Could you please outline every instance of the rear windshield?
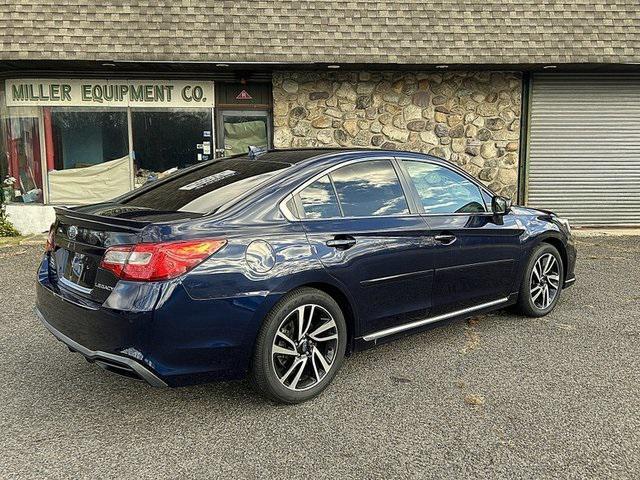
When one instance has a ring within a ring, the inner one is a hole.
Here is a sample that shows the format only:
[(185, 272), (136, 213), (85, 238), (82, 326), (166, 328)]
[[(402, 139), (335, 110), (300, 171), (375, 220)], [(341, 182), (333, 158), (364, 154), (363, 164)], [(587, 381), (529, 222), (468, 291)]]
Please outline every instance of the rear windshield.
[(121, 204), (135, 207), (146, 208), (161, 212), (169, 212), (180, 211), (206, 214), (217, 210), (223, 205), (245, 193), (274, 175), (275, 172), (289, 165), (281, 163), (229, 158), (213, 162), (208, 165), (183, 174), (178, 174), (169, 180), (149, 189), (122, 200)]

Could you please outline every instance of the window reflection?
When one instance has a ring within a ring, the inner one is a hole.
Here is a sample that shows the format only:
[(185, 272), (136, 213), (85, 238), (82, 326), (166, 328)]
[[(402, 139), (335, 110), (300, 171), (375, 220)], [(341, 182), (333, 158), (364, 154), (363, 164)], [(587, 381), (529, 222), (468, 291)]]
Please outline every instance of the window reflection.
[[(211, 137), (204, 137), (204, 132), (211, 130), (211, 109), (183, 109), (179, 108), (163, 109), (132, 109), (131, 113), (134, 156), (136, 171), (135, 183), (137, 188), (147, 182), (163, 178), (176, 168), (181, 169), (197, 163), (199, 154), (207, 156), (211, 155)], [(209, 142), (208, 149), (204, 149), (205, 142)]]
[(324, 176), (307, 187), (300, 192), (300, 196), (304, 210), (305, 217), (311, 219), (339, 217), (340, 212), (334, 191), (328, 176)]
[(386, 160), (377, 160), (357, 163), (343, 167), (331, 173), (331, 179), (334, 183), (344, 215), (348, 217), (371, 216), (402, 214), (409, 212), (408, 207), (400, 182), (390, 161)]
[(425, 162), (411, 161), (404, 161), (405, 167), (419, 194), (426, 213), (472, 213), (485, 212), (484, 202), (479, 188), (461, 175), (445, 167)]
[(286, 168), (286, 164), (273, 162), (264, 162), (257, 160), (250, 161), (243, 158), (230, 158), (202, 164), (190, 170), (177, 173), (151, 189), (140, 191), (121, 201), (129, 207), (140, 207), (149, 209), (159, 212), (171, 212), (178, 211), (198, 213), (207, 213), (215, 211), (223, 207), (228, 202), (254, 188), (265, 181), (279, 170)]

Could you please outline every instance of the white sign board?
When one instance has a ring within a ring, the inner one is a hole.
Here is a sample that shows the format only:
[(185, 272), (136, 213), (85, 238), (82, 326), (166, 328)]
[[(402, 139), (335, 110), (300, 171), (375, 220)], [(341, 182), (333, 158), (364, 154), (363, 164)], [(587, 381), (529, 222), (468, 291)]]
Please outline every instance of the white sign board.
[(214, 82), (171, 80), (154, 81), (150, 80), (50, 79), (12, 79), (5, 82), (6, 106), (76, 106), (99, 107), (143, 107), (147, 108), (178, 107), (214, 107)]

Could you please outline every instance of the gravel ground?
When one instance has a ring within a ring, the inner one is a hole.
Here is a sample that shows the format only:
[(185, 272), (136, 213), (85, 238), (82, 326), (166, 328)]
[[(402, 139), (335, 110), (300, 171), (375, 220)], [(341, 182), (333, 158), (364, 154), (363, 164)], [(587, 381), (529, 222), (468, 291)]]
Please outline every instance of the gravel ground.
[(73, 354), (46, 332), (32, 313), (35, 271), (41, 247), (15, 246), (0, 248), (0, 478), (310, 478), (451, 478), (476, 477), (525, 478), (638, 478), (640, 474), (640, 415), (638, 389), (640, 382), (640, 237), (592, 237), (580, 239), (576, 286), (565, 291), (554, 313), (542, 319), (526, 319), (504, 312), (455, 323), (351, 356), (333, 384), (320, 398), (297, 406), (280, 406), (263, 401), (242, 381), (176, 389), (156, 389), (103, 371)]

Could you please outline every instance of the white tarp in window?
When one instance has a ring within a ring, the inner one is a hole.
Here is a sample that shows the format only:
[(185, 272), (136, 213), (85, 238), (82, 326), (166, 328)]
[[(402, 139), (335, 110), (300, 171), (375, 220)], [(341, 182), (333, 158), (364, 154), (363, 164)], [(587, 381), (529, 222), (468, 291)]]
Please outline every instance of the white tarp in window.
[(130, 191), (130, 180), (131, 176), (129, 155), (121, 158), (89, 167), (50, 171), (48, 175), (49, 195), (49, 202), (57, 204), (85, 204), (96, 203), (109, 200)]

